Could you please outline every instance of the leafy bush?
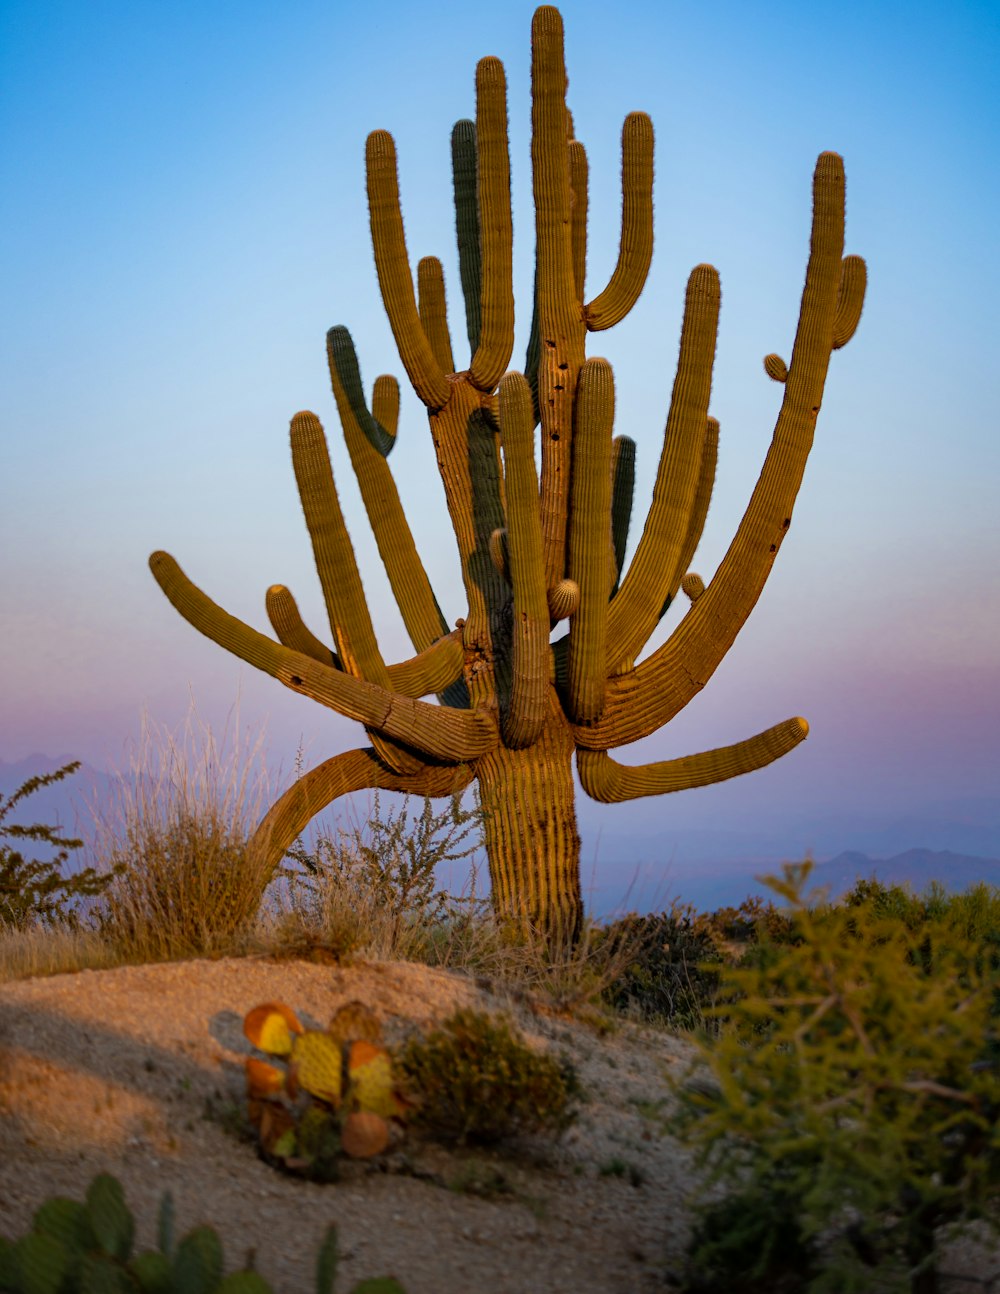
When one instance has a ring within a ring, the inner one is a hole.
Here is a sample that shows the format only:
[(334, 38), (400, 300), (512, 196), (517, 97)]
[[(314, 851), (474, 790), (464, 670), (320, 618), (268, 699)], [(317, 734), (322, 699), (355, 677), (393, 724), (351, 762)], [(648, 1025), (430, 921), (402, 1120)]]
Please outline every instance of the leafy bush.
[(630, 949), (629, 961), (605, 991), (605, 1000), (617, 1010), (634, 1014), (647, 1021), (666, 1022), (681, 1028), (693, 1027), (703, 1022), (704, 1014), (715, 1002), (724, 955), (721, 941), (707, 917), (697, 915), (692, 907), (675, 905), (669, 912), (644, 916), (632, 914), (612, 924), (607, 931), (608, 938), (622, 940)]
[(60, 870), (69, 857), (69, 851), (82, 847), (82, 840), (57, 836), (56, 828), (40, 825), (2, 825), (8, 813), (21, 801), (43, 787), (59, 782), (79, 769), (80, 761), (74, 761), (52, 773), (29, 778), (8, 798), (0, 797), (0, 836), (10, 839), (33, 840), (56, 848), (59, 852), (50, 861), (28, 860), (20, 851), (0, 843), (0, 926), (22, 930), (37, 922), (49, 925), (61, 923), (74, 924), (78, 919), (78, 913), (68, 906), (72, 900), (93, 897), (103, 892), (112, 881), (114, 876), (100, 874), (93, 868), (87, 868), (70, 877), (63, 877)]
[(809, 909), (802, 895), (810, 864), (803, 864), (768, 882), (791, 906), (800, 941), (768, 946), (766, 958), (724, 968), (721, 977), (728, 1026), (700, 1052), (718, 1087), (709, 1093), (703, 1083), (680, 1088), (689, 1115), (681, 1128), (699, 1147), (715, 1182), (722, 1180), (741, 1194), (771, 1201), (736, 1238), (720, 1221), (732, 1216), (732, 1199), (705, 1208), (690, 1251), (692, 1271), (723, 1280), (754, 1271), (764, 1283), (784, 1240), (779, 1230), (793, 1224), (813, 1270), (799, 1287), (811, 1293), (872, 1288), (872, 1270), (924, 1294), (935, 1289), (936, 1234), (943, 1225), (984, 1217), (995, 1223), (994, 1205), (1000, 1183), (1000, 1049), (993, 1020), (998, 983), (996, 960), (963, 927), (960, 907), (927, 908), (917, 928), (886, 911), (878, 896), (857, 894), (850, 904)]
[(415, 1105), (409, 1121), (443, 1142), (491, 1144), (526, 1133), (561, 1133), (573, 1119), (572, 1104), (579, 1092), (572, 1068), (531, 1050), (511, 1029), (508, 1021), (480, 1012), (461, 1009), (425, 1038), (413, 1039), (400, 1051), (396, 1066)]
[[(172, 1200), (168, 1193), (161, 1201), (158, 1230), (158, 1248), (133, 1255), (135, 1222), (125, 1202), (120, 1182), (104, 1173), (92, 1179), (83, 1204), (64, 1197), (51, 1197), (35, 1213), (32, 1230), (14, 1242), (0, 1238), (0, 1290), (6, 1294), (90, 1294), (97, 1291), (121, 1294), (271, 1294), (271, 1286), (250, 1268), (224, 1276), (223, 1248), (216, 1232), (209, 1226), (198, 1227), (174, 1245)], [(330, 1226), (317, 1256), (316, 1294), (332, 1294), (337, 1269), (337, 1230)], [(394, 1279), (380, 1278), (357, 1283), (352, 1294), (406, 1294)]]

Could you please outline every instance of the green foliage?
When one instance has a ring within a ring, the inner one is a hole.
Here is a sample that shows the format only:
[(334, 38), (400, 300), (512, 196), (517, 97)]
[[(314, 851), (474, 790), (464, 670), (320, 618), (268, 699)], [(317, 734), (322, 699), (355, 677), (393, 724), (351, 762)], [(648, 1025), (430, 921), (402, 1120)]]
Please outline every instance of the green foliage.
[[(91, 1181), (84, 1204), (62, 1197), (51, 1197), (36, 1210), (31, 1231), (14, 1242), (0, 1238), (0, 1294), (272, 1294), (270, 1285), (250, 1268), (224, 1275), (223, 1247), (215, 1230), (205, 1225), (192, 1230), (174, 1247), (172, 1241), (172, 1200), (165, 1194), (159, 1215), (159, 1248), (132, 1255), (135, 1225), (118, 1180), (104, 1173)], [(336, 1228), (330, 1226), (317, 1256), (316, 1294), (333, 1294), (337, 1263)], [(351, 1294), (406, 1294), (402, 1286), (392, 1278), (376, 1278), (356, 1283)]]
[(18, 850), (0, 843), (0, 928), (24, 929), (39, 921), (50, 926), (59, 923), (75, 924), (77, 916), (67, 905), (73, 899), (94, 897), (104, 891), (114, 877), (102, 874), (88, 867), (72, 877), (63, 877), (60, 870), (69, 857), (69, 851), (82, 847), (82, 839), (58, 837), (56, 828), (37, 824), (30, 826), (11, 824), (3, 826), (3, 820), (15, 805), (41, 788), (59, 782), (79, 769), (80, 761), (73, 761), (53, 773), (29, 778), (8, 798), (0, 797), (0, 838), (33, 840), (56, 848), (59, 852), (49, 861), (29, 860)]
[(762, 1289), (778, 1280), (783, 1252), (796, 1247), (798, 1268), (809, 1273), (796, 1288), (812, 1293), (872, 1288), (872, 1266), (893, 1288), (934, 1289), (935, 1234), (942, 1225), (984, 1217), (993, 1222), (1000, 1177), (1000, 1078), (995, 1016), (998, 982), (997, 958), (975, 932), (988, 896), (956, 904), (932, 894), (919, 911), (890, 891), (857, 890), (847, 904), (810, 909), (802, 894), (811, 865), (803, 864), (768, 882), (791, 907), (797, 938), (783, 944), (761, 942), (766, 955), (725, 967), (721, 974), (726, 1024), (718, 1037), (702, 1046), (701, 1060), (715, 1078), (711, 1090), (702, 1082), (679, 1088), (688, 1114), (681, 1128), (700, 1148), (703, 1161), (738, 1194), (704, 1209), (689, 1255), (699, 1280), (726, 1280), (754, 1272)]
[(425, 1038), (411, 1040), (398, 1055), (397, 1065), (417, 1106), (410, 1120), (436, 1138), (449, 1143), (491, 1144), (525, 1133), (561, 1133), (573, 1119), (572, 1104), (579, 1091), (571, 1068), (532, 1050), (514, 1033), (506, 1020), (470, 1010), (459, 1010)]
[(715, 1002), (723, 959), (720, 939), (707, 918), (697, 915), (692, 907), (674, 905), (669, 912), (644, 916), (632, 914), (614, 923), (607, 931), (608, 938), (617, 939), (629, 947), (631, 955), (627, 964), (605, 991), (605, 1000), (617, 1010), (638, 1015), (648, 1022), (667, 1022), (683, 1029), (702, 1024), (704, 1013)]

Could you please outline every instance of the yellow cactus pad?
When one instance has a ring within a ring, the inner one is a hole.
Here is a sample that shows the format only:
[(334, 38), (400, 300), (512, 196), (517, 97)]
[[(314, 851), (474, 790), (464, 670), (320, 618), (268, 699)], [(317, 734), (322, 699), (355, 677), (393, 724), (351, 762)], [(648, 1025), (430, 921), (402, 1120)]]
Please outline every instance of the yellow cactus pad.
[(363, 1040), (352, 1042), (348, 1056), (348, 1078), (350, 1086), (350, 1102), (356, 1109), (389, 1118), (402, 1116), (403, 1106), (394, 1093), (391, 1059), (385, 1048)]
[(252, 1009), (244, 1018), (243, 1029), (245, 1035), (254, 1046), (272, 1055), (285, 1056), (292, 1051), (292, 1034), (303, 1034), (303, 1027), (294, 1012), (284, 1004), (274, 1002), (262, 1004)]
[(295, 1039), (290, 1059), (289, 1084), (290, 1090), (301, 1088), (309, 1094), (334, 1106), (339, 1105), (342, 1091), (342, 1058), (340, 1044), (328, 1034), (316, 1031), (308, 1031)]

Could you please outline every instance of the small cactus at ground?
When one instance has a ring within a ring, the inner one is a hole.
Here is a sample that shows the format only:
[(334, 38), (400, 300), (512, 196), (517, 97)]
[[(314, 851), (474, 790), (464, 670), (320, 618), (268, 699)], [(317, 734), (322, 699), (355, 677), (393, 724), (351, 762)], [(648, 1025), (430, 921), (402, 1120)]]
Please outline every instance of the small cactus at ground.
[(370, 1158), (383, 1152), (396, 1137), (407, 1106), (395, 1091), (391, 1057), (380, 1041), (381, 1028), (375, 1014), (361, 1002), (349, 1002), (335, 1012), (326, 1031), (305, 1030), (294, 1011), (282, 1003), (263, 1003), (246, 1014), (243, 1033), (254, 1046), (285, 1062), (284, 1068), (252, 1056), (246, 1059), (248, 1113), (257, 1130), (262, 1155), (284, 1169), (321, 1181), (336, 1180), (340, 1152), (352, 1158)]
[[(132, 1256), (135, 1225), (117, 1178), (103, 1173), (92, 1180), (83, 1203), (59, 1196), (46, 1200), (35, 1213), (31, 1231), (14, 1241), (0, 1237), (0, 1294), (242, 1294), (273, 1294), (271, 1285), (250, 1268), (225, 1275), (222, 1243), (214, 1229), (204, 1225), (189, 1232), (175, 1247), (172, 1240), (173, 1206), (169, 1192), (161, 1200), (158, 1230), (158, 1248)], [(338, 1258), (336, 1227), (330, 1226), (317, 1256), (315, 1294), (333, 1294)], [(365, 1279), (354, 1286), (350, 1294), (405, 1294), (405, 1288), (392, 1277)]]

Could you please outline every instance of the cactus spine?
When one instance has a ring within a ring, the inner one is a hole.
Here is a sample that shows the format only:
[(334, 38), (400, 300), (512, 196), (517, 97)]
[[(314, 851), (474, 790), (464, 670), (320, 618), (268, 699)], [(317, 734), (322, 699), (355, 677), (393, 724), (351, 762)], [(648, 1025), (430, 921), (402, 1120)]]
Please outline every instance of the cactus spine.
[[(812, 438), (831, 352), (853, 336), (863, 305), (866, 266), (859, 256), (844, 257), (844, 171), (838, 154), (821, 154), (814, 175), (811, 250), (791, 361), (769, 354), (764, 369), (784, 387), (782, 406), (760, 478), (726, 556), (707, 586), (689, 570), (711, 498), (720, 428), (708, 412), (720, 297), (718, 273), (709, 265), (695, 267), (688, 282), (678, 364), (651, 508), (631, 564), (623, 568), (633, 489), (635, 444), (613, 435), (614, 381), (607, 362), (585, 357), (586, 333), (611, 327), (627, 314), (643, 289), (652, 253), (653, 130), (646, 114), (630, 113), (622, 130), (622, 225), (619, 258), (608, 285), (589, 301), (585, 298), (588, 165), (566, 105), (562, 20), (556, 8), (542, 6), (532, 27), (532, 155), (536, 245), (534, 318), (523, 375), (507, 372), (515, 339), (505, 72), (494, 57), (481, 60), (476, 75), (476, 121), (459, 121), (452, 135), (456, 227), (469, 354), (468, 367), (456, 372), (440, 262), (427, 256), (418, 265), (416, 294), (402, 221), (393, 138), (383, 129), (368, 136), (366, 178), (378, 282), (404, 370), (426, 409), (459, 555), (467, 611), (451, 634), (417, 553), (389, 467), (400, 403), (395, 379), (379, 377), (368, 406), (350, 334), (338, 326), (327, 335), (330, 375), (339, 418), (383, 562), (416, 655), (387, 666), (376, 643), (319, 419), (307, 411), (292, 419), (293, 463), (328, 613), (331, 646), (303, 624), (292, 594), (281, 584), (267, 590), (267, 611), (277, 642), (227, 614), (189, 580), (169, 554), (153, 553), (152, 571), (172, 604), (202, 633), (293, 689), (364, 724), (371, 745), (330, 758), (302, 776), (267, 813), (254, 838), (264, 880), (308, 821), (341, 794), (367, 787), (446, 796), (479, 782), (495, 907), (506, 916), (572, 935), (582, 914), (571, 760), (575, 751), (583, 790), (600, 801), (616, 801), (703, 785), (760, 768), (793, 748), (808, 732), (796, 717), (724, 749), (627, 769), (608, 752), (650, 735), (674, 716), (710, 678), (755, 604), (788, 527)], [(665, 643), (637, 665), (642, 648), (682, 587), (690, 600), (685, 616)], [(550, 643), (551, 628), (568, 617), (568, 631)], [(536, 427), (540, 438), (540, 480), (534, 462)]]

